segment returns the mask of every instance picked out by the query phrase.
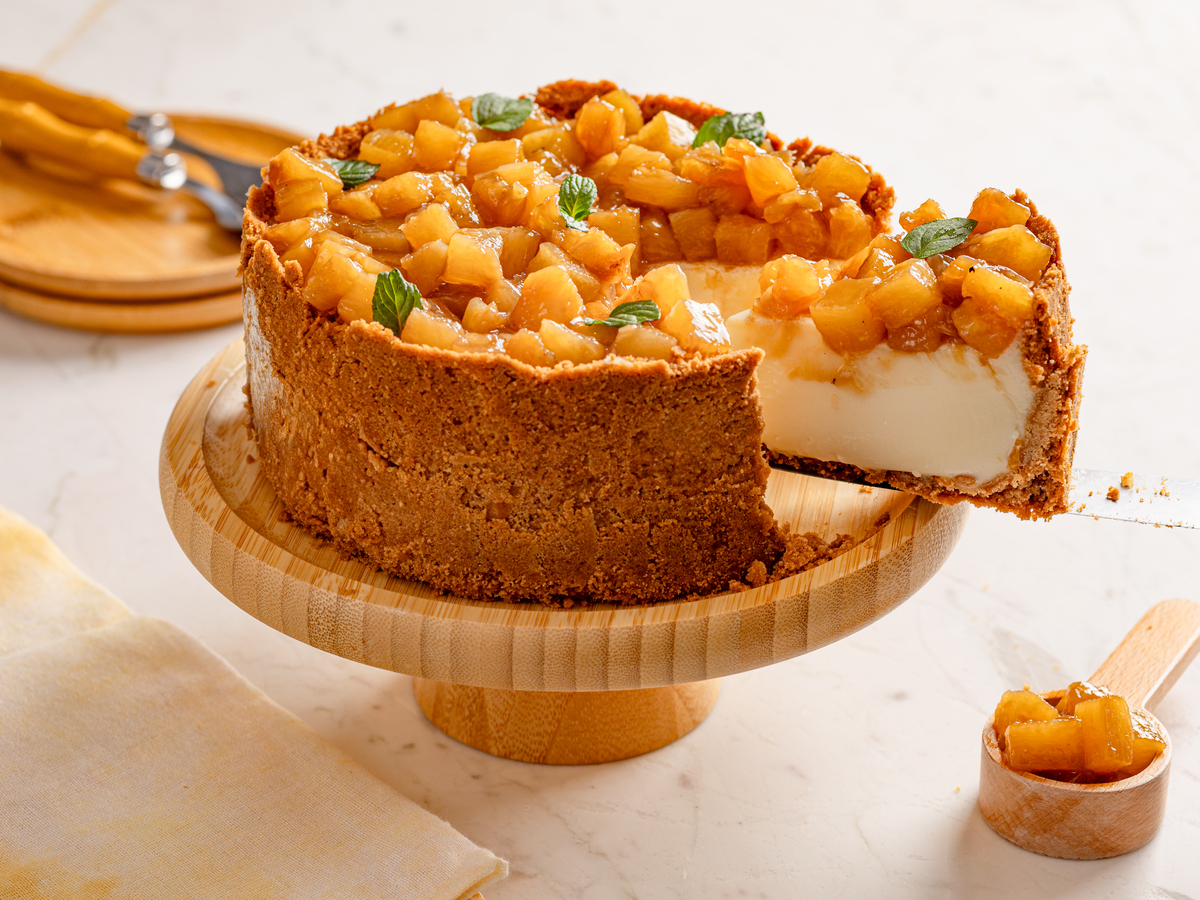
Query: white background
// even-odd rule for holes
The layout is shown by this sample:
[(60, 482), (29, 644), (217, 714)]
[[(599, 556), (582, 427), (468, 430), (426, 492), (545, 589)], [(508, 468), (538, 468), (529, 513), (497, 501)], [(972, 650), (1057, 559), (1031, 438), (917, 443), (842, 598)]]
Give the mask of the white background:
[[(948, 565), (914, 598), (876, 625), (816, 654), (726, 680), (716, 710), (692, 736), (642, 759), (583, 769), (542, 768), (491, 758), (441, 736), (417, 711), (407, 678), (331, 657), (273, 632), (228, 603), (188, 564), (164, 521), (157, 483), (158, 443), (173, 403), (196, 370), (239, 332), (237, 326), (175, 337), (107, 337), (57, 330), (0, 313), (0, 503), (46, 529), (73, 561), (139, 612), (165, 617), (199, 636), (253, 682), (387, 782), (512, 863), (511, 877), (487, 891), (488, 898), (959, 897), (1200, 898), (1200, 663), (1157, 710), (1176, 742), (1167, 825), (1147, 849), (1114, 861), (1074, 863), (1043, 859), (1010, 846), (991, 832), (976, 810), (979, 730), (1002, 690), (1025, 683), (1046, 690), (1090, 674), (1149, 604), (1169, 596), (1200, 597), (1200, 534), (1065, 516), (1042, 524), (977, 510)], [(905, 210), (933, 195), (951, 215), (963, 215), (980, 187), (1024, 188), (1060, 228), (1079, 340), (1090, 345), (1077, 465), (1200, 479), (1200, 256), (1200, 4), (1153, 2), (695, 3), (369, 3), (2, 0), (0, 64), (118, 99), (130, 108), (239, 114), (311, 134), (442, 87), (461, 96), (488, 91), (514, 95), (563, 77), (610, 78), (636, 93), (678, 93), (736, 110), (762, 109), (772, 130), (854, 152), (886, 175)]]

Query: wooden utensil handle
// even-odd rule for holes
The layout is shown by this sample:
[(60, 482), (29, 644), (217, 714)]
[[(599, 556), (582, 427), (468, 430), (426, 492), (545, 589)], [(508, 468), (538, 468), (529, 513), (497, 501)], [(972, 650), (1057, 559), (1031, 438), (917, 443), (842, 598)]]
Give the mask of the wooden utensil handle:
[(132, 114), (109, 100), (74, 93), (47, 83), (31, 75), (0, 71), (0, 97), (10, 100), (35, 103), (57, 116), (71, 123), (92, 128), (104, 128), (123, 133)]
[(1139, 621), (1091, 678), (1092, 683), (1104, 686), (1126, 698), (1131, 705), (1152, 709), (1163, 698), (1200, 650), (1200, 603), (1183, 599), (1172, 599), (1155, 604)]
[(42, 154), (63, 162), (71, 163), (99, 175), (138, 180), (137, 165), (147, 149), (124, 135), (105, 129), (97, 130), (70, 124), (33, 102), (22, 102), (0, 99), (0, 146), (23, 153)]

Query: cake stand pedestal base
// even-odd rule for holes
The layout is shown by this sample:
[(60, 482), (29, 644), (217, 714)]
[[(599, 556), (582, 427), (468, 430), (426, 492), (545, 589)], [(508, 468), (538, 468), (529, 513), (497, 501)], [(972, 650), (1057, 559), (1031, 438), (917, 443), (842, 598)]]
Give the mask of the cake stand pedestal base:
[(454, 740), (493, 755), (524, 762), (563, 765), (603, 763), (634, 757), (665, 746), (693, 730), (712, 710), (720, 690), (720, 679), (653, 688), (588, 692), (557, 692), (521, 691), (465, 686), (414, 677), (414, 693), (418, 704), (429, 721)]

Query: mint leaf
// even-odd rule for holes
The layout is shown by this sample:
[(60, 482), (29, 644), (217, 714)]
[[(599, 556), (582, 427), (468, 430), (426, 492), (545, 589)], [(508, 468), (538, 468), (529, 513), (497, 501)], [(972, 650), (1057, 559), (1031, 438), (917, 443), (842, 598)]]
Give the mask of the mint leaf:
[(486, 93), (472, 99), (471, 116), (481, 126), (497, 132), (508, 132), (521, 126), (528, 118), (532, 111), (533, 103), (528, 99), (510, 99), (494, 93)]
[(628, 325), (634, 325), (659, 319), (661, 315), (661, 310), (653, 300), (642, 300), (623, 303), (614, 308), (607, 319), (602, 320), (588, 319), (583, 320), (585, 325), (602, 325), (619, 328)]
[(372, 311), (373, 319), (391, 330), (395, 335), (399, 336), (413, 308), (424, 308), (419, 290), (404, 278), (399, 270), (392, 270), (378, 275), (372, 302)]
[(915, 258), (921, 259), (950, 250), (962, 243), (971, 233), (978, 223), (977, 220), (966, 218), (949, 218), (928, 222), (912, 229), (901, 241), (901, 246)]
[(704, 122), (691, 146), (696, 148), (709, 141), (715, 141), (720, 148), (731, 138), (740, 138), (748, 140), (757, 146), (766, 139), (765, 120), (761, 112), (753, 113), (729, 113), (711, 117)]
[(378, 172), (380, 166), (361, 160), (342, 160), (331, 158), (324, 158), (323, 161), (331, 165), (342, 181), (344, 188), (351, 188), (366, 182)]
[(558, 208), (568, 227), (577, 230), (587, 230), (587, 225), (585, 220), (598, 198), (596, 183), (590, 178), (573, 174), (567, 176), (561, 184), (558, 196)]

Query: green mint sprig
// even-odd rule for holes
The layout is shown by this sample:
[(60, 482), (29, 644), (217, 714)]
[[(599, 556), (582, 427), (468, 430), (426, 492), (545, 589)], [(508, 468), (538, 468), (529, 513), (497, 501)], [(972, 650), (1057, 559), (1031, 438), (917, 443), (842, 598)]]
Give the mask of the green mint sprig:
[(659, 319), (661, 315), (661, 310), (653, 300), (641, 300), (628, 302), (620, 304), (613, 309), (608, 318), (602, 320), (588, 319), (583, 320), (586, 325), (601, 325), (618, 328), (628, 325), (634, 325)]
[(915, 227), (901, 240), (901, 246), (915, 258), (922, 259), (950, 250), (962, 243), (971, 233), (978, 223), (975, 219), (965, 218), (949, 218), (932, 221)]
[(711, 117), (703, 123), (691, 147), (696, 148), (709, 141), (715, 141), (720, 148), (731, 138), (740, 138), (748, 140), (757, 146), (762, 144), (766, 137), (765, 120), (761, 112), (753, 113), (729, 113)]
[(481, 126), (497, 132), (509, 132), (519, 127), (529, 118), (534, 105), (530, 99), (512, 99), (493, 93), (486, 93), (473, 98), (471, 109), (472, 118)]
[(596, 183), (590, 178), (572, 174), (564, 179), (560, 187), (558, 197), (558, 208), (568, 227), (577, 230), (587, 230), (586, 220), (598, 198)]
[(342, 160), (325, 157), (323, 161), (331, 165), (343, 183), (344, 188), (351, 188), (366, 182), (378, 172), (381, 166), (362, 160)]
[(398, 269), (377, 275), (375, 290), (372, 299), (372, 314), (375, 321), (390, 329), (395, 335), (399, 336), (412, 310), (418, 308), (424, 308), (420, 293), (416, 286), (406, 280)]

